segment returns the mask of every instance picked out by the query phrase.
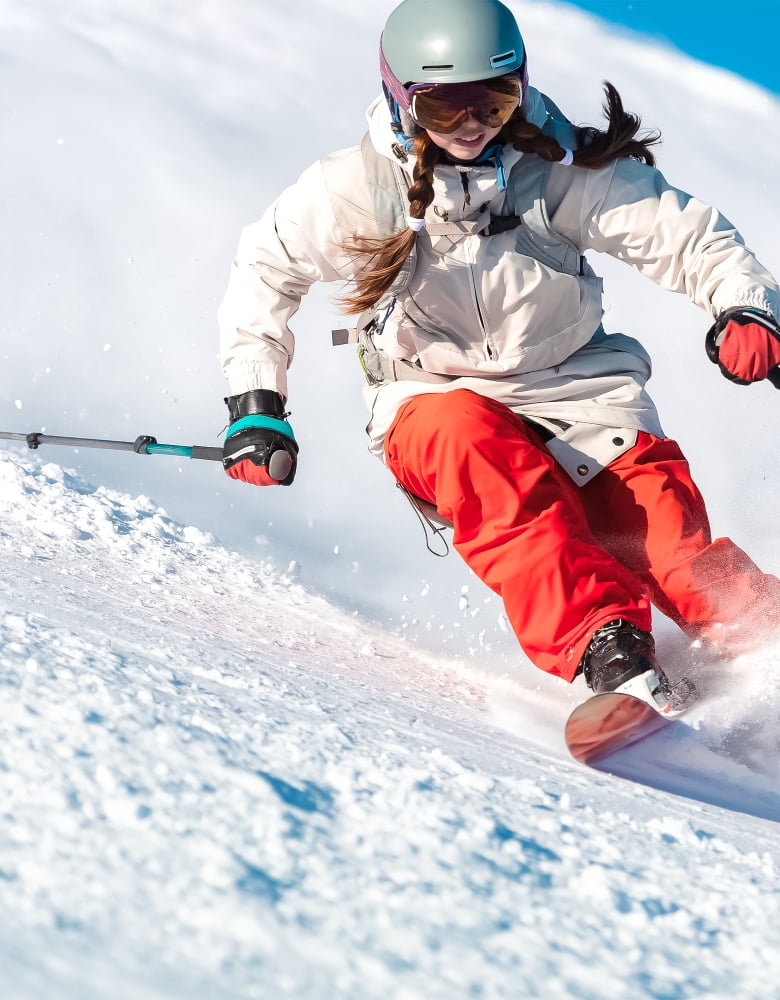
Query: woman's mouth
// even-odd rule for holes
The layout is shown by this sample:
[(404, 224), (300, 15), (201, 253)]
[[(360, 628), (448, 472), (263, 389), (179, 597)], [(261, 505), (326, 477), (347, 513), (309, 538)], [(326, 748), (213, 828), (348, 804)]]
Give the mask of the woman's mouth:
[(454, 141), (463, 146), (470, 148), (474, 148), (480, 145), (484, 140), (484, 134), (480, 134), (473, 138), (461, 137), (457, 137)]

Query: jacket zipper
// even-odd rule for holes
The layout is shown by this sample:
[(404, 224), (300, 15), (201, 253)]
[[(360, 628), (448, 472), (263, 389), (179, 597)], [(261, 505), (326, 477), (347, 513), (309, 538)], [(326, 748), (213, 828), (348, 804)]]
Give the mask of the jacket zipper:
[(476, 279), (475, 268), (475, 260), (471, 252), (471, 240), (475, 237), (469, 236), (465, 240), (466, 248), (466, 261), (470, 278), (472, 297), (477, 320), (482, 334), (485, 355), (487, 360), (495, 360), (497, 354), (488, 331), (483, 309), (481, 305), (479, 291)]

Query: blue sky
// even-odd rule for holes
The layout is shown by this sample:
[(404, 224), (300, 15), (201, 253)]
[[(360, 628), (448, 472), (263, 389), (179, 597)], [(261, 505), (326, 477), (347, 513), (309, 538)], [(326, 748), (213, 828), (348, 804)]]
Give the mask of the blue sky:
[(695, 58), (726, 68), (760, 84), (775, 93), (780, 95), (780, 60), (777, 53), (780, 40), (780, 0), (629, 0), (565, 0), (571, 4), (621, 26), (663, 39)]

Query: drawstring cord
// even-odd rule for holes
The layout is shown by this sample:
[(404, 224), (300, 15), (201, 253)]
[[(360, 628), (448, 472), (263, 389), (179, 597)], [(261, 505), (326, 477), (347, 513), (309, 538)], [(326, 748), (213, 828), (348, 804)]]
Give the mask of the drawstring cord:
[[(438, 525), (423, 511), (417, 497), (398, 481), (396, 484), (409, 502), (419, 521), (424, 533), (426, 548), (433, 555), (440, 558), (446, 557), (450, 551), (449, 545), (444, 535), (446, 528)], [(436, 551), (430, 543), (435, 538), (443, 547), (443, 551)]]

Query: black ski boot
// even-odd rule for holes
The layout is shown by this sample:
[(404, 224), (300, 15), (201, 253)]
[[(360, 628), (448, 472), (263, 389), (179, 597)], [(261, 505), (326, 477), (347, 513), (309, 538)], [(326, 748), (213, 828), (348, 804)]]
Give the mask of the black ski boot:
[(651, 634), (626, 621), (618, 619), (607, 623), (595, 632), (583, 657), (581, 666), (587, 685), (594, 693), (617, 692), (631, 694), (642, 699), (664, 714), (673, 714), (688, 706), (694, 698), (695, 690), (690, 682), (684, 681), (673, 687), (656, 661), (654, 640)]

